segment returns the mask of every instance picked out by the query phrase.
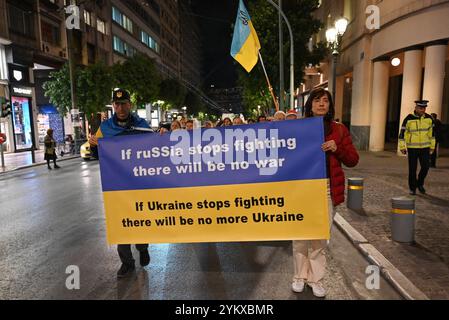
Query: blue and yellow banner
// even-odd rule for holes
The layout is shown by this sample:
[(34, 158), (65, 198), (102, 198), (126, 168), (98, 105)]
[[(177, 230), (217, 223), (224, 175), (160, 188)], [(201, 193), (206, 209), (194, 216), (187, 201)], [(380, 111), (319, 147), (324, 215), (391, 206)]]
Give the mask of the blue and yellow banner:
[(187, 131), (178, 130), (168, 134), (145, 134), (101, 139), (99, 145), (101, 176), (105, 207), (108, 243), (113, 244), (142, 243), (184, 243), (329, 239), (330, 228), (328, 218), (327, 185), (325, 155), (321, 148), (324, 138), (322, 117), (301, 120), (265, 123), (259, 124)]
[(257, 63), (259, 51), (261, 47), (257, 34), (251, 20), (251, 18), (242, 0), (240, 0), (235, 25), (231, 49), (231, 56), (241, 64), (245, 68), (247, 72), (250, 72)]

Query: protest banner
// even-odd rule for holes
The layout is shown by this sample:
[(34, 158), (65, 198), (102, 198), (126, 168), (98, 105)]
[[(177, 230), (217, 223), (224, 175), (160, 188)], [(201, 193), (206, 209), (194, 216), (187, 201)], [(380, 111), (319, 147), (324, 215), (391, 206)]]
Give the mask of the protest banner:
[(183, 243), (294, 240), (329, 239), (330, 230), (328, 212), (326, 166), (325, 154), (321, 149), (324, 138), (322, 117), (308, 119), (188, 131), (178, 130), (168, 134), (144, 134), (101, 139), (99, 145), (101, 177), (105, 208), (108, 244), (143, 243)]

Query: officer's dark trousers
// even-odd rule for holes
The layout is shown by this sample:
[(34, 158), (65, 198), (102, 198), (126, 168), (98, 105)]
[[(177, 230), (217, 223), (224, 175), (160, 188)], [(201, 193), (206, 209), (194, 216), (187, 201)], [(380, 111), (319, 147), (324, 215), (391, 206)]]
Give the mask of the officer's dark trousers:
[(438, 156), (437, 151), (438, 153), (438, 141), (435, 146), (435, 149), (432, 155), (431, 154), (430, 166), (432, 167), (436, 167), (436, 161)]
[[(423, 149), (408, 149), (409, 174), (409, 186), (410, 190), (415, 191), (417, 187), (421, 187), (424, 186), (424, 182), (429, 170), (430, 160), (430, 148), (425, 148)], [(417, 167), (418, 160), (419, 160), (421, 168), (417, 179), (416, 175)]]
[[(133, 258), (131, 249), (131, 245), (127, 244), (120, 244), (117, 249), (118, 249), (119, 256), (122, 263), (128, 265), (134, 265), (135, 261)], [(147, 250), (148, 250), (148, 244), (136, 244), (136, 249), (140, 252)]]

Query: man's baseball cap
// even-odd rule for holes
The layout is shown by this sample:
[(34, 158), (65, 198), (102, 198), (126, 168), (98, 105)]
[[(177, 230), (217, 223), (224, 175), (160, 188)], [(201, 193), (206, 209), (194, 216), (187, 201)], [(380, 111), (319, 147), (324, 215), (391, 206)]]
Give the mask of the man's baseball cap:
[(424, 108), (428, 107), (428, 105), (429, 101), (427, 100), (416, 100), (415, 102), (416, 106)]
[(114, 90), (112, 96), (112, 102), (123, 103), (130, 102), (130, 93), (127, 91), (123, 89), (119, 88), (115, 89)]

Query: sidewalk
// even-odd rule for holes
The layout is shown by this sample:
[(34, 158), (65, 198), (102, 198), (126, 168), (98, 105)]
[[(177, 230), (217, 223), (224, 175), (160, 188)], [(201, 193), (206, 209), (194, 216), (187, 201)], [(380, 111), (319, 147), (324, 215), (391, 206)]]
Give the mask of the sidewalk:
[(378, 153), (360, 152), (361, 158), (359, 165), (355, 168), (345, 170), (347, 177), (361, 177), (365, 179), (364, 194), (364, 210), (366, 215), (359, 214), (349, 210), (342, 204), (338, 209), (339, 214), (373, 245), (417, 287), (431, 299), (449, 299), (449, 165), (448, 150), (442, 150), (443, 157), (438, 159), (436, 169), (431, 169), (426, 180), (427, 195), (416, 195), (416, 215), (415, 244), (402, 244), (392, 241), (390, 224), (391, 210), (391, 198), (401, 196), (408, 196), (408, 167), (407, 158), (398, 156), (391, 152), (382, 152)]
[[(4, 153), (5, 168), (2, 168), (0, 162), (0, 174), (4, 172), (12, 171), (25, 166), (32, 166), (33, 164), (32, 159), (32, 155), (30, 151), (26, 152), (16, 153)], [(35, 151), (35, 161), (34, 165), (39, 165), (45, 163), (44, 156), (44, 150), (40, 149)], [(58, 155), (58, 162), (62, 160), (70, 159), (79, 157), (79, 155), (73, 155), (67, 154), (62, 157)]]

